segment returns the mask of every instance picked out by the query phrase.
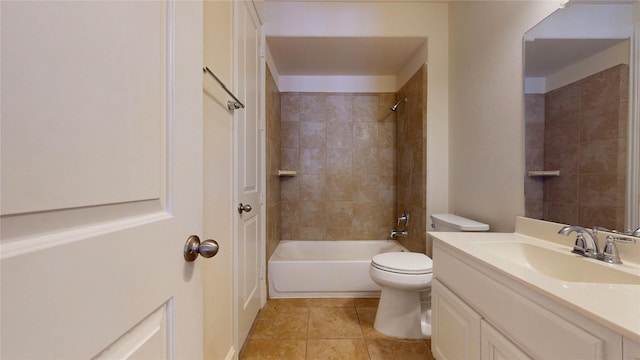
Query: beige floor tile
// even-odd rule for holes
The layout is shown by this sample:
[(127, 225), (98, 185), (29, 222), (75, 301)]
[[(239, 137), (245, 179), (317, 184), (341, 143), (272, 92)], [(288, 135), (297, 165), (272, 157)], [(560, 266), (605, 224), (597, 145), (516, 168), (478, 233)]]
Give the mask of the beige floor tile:
[(298, 308), (303, 307), (309, 307), (309, 303), (311, 299), (305, 298), (294, 298), (290, 299), (268, 299), (267, 306), (279, 308), (284, 307), (294, 307)]
[(275, 301), (272, 299), (267, 302), (267, 303), (260, 312), (258, 319), (263, 318), (272, 318), (277, 315), (284, 312), (300, 310), (308, 310), (308, 299), (278, 299)]
[(279, 309), (265, 309), (260, 315), (255, 324), (251, 339), (274, 339), (283, 340), (306, 339), (307, 337), (309, 314), (309, 308), (281, 308)]
[(307, 345), (307, 360), (369, 360), (369, 357), (366, 344), (363, 339), (309, 339)]
[(358, 307), (377, 307), (379, 302), (379, 298), (354, 298), (353, 301), (355, 306)]
[(308, 339), (314, 339), (345, 338), (363, 338), (362, 332), (358, 320), (355, 308), (309, 308), (309, 328)]
[(255, 340), (251, 339), (248, 343), (245, 350), (240, 357), (241, 360), (281, 360), (285, 359), (290, 360), (305, 360), (306, 352), (306, 340)]
[(374, 329), (374, 325), (377, 308), (373, 307), (357, 307), (356, 309), (359, 321), (364, 338), (384, 338), (385, 336)]
[(431, 349), (431, 339), (429, 338), (430, 339), (425, 339), (424, 342), (426, 346), (430, 349)]
[(367, 339), (366, 341), (369, 354), (371, 360), (432, 360), (434, 359), (429, 348), (427, 346), (424, 341), (420, 340), (414, 341), (387, 339)]
[(418, 360), (433, 360), (430, 349), (431, 343), (430, 339), (416, 341), (392, 339), (376, 331), (373, 327), (378, 303), (378, 299), (359, 298), (353, 299), (319, 298), (317, 299), (270, 299), (257, 318), (251, 337), (245, 347), (241, 360), (264, 360), (275, 359), (292, 360), (303, 359), (320, 360), (325, 359)]
[(354, 307), (354, 302), (352, 298), (314, 298), (309, 300), (309, 306), (317, 308), (326, 307)]

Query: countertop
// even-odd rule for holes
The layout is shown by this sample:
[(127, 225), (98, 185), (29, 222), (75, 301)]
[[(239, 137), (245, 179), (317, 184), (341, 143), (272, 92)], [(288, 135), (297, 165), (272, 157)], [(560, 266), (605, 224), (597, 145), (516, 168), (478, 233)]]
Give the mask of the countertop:
[[(570, 253), (572, 247), (525, 234), (516, 232), (512, 233), (480, 233), (448, 232), (428, 232), (434, 239), (434, 246), (439, 246), (462, 253), (491, 268), (498, 271), (537, 292), (634, 341), (640, 343), (640, 284), (619, 284), (576, 282), (561, 280), (545, 275), (526, 264), (518, 264), (491, 250), (478, 246), (478, 242), (487, 241), (499, 241), (522, 242), (556, 251)], [(624, 271), (640, 276), (640, 266), (634, 263), (626, 262), (620, 266), (585, 258), (584, 261), (594, 261), (599, 266), (613, 266)]]

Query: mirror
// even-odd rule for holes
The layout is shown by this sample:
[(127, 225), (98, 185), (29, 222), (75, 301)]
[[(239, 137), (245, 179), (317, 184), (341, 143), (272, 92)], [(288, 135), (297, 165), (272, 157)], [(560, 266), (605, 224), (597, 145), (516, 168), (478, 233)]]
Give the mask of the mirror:
[(624, 231), (638, 226), (638, 221), (629, 209), (637, 209), (638, 204), (630, 204), (632, 176), (636, 173), (638, 157), (629, 153), (630, 93), (630, 40), (633, 18), (633, 3), (612, 4), (592, 3), (571, 3), (565, 8), (558, 10), (526, 33), (524, 41), (525, 55), (524, 75), (525, 79), (525, 216), (544, 220), (588, 227), (599, 226)]

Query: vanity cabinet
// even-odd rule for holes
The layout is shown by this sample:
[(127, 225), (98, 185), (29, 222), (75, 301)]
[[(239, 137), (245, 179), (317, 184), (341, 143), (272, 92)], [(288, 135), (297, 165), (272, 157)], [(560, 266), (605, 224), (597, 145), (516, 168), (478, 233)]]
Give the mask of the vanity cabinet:
[(501, 272), (464, 254), (459, 254), (436, 241), (434, 245), (434, 259), (432, 344), (434, 355), (438, 360), (461, 359), (540, 359), (621, 360), (623, 347), (621, 335), (540, 294)]
[(442, 284), (435, 279), (432, 284), (432, 303), (433, 308), (432, 325), (439, 330), (434, 331), (432, 337), (432, 350), (435, 357), (439, 360), (470, 359), (493, 360), (507, 359), (512, 360), (530, 360), (531, 358), (486, 321), (476, 312)]

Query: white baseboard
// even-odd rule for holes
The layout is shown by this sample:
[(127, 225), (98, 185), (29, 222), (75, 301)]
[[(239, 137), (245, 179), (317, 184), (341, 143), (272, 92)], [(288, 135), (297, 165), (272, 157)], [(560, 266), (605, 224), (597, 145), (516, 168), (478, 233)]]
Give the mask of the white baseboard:
[(232, 346), (229, 351), (226, 357), (225, 356), (225, 360), (233, 360), (236, 353), (234, 347)]

